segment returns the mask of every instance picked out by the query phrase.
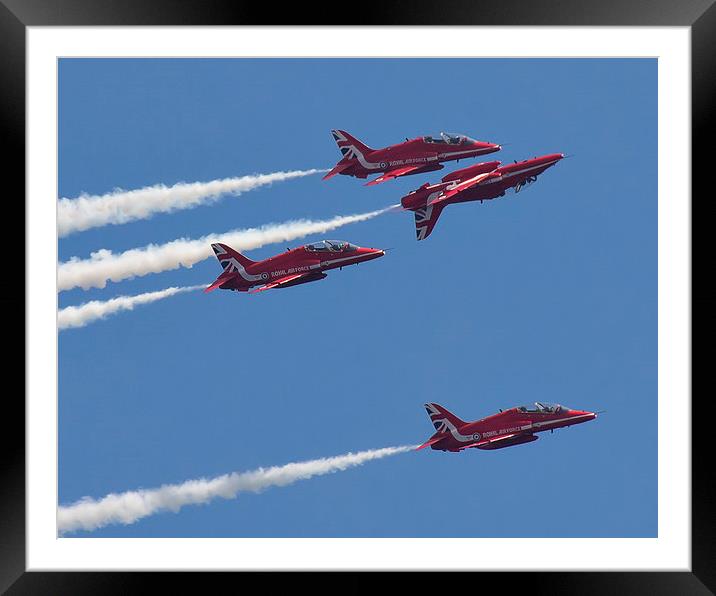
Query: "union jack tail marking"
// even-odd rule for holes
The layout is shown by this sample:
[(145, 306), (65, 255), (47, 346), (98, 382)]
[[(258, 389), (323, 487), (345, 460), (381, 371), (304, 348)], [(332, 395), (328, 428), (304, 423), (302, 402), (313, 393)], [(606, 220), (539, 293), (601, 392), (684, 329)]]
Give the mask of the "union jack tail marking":
[(431, 233), (437, 222), (443, 207), (442, 205), (428, 205), (425, 207), (414, 210), (416, 237), (418, 241), (426, 239)]
[(237, 271), (237, 263), (246, 268), (256, 263), (253, 261), (227, 245), (219, 243), (211, 244), (211, 246), (224, 271)]
[(331, 133), (343, 156), (343, 160), (347, 160), (363, 158), (374, 150), (372, 149), (345, 131), (339, 130), (332, 130)]
[(424, 406), (437, 432), (446, 432), (450, 426), (459, 428), (467, 423), (453, 414), (448, 410), (442, 406), (436, 403), (426, 403)]

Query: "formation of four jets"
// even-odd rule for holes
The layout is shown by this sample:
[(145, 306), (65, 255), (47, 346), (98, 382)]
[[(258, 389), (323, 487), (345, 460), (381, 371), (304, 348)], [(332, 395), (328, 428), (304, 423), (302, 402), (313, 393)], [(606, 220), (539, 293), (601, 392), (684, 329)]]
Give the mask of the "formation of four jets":
[[(253, 261), (223, 243), (211, 244), (223, 269), (222, 273), (204, 292), (221, 289), (254, 293), (275, 288), (283, 288), (320, 280), (326, 277), (325, 271), (355, 264), (383, 256), (386, 252), (378, 249), (359, 247), (347, 242), (326, 240), (296, 248), (262, 261)], [(373, 174), (381, 174), (366, 185), (374, 185), (399, 177), (441, 170), (444, 162), (477, 157), (501, 150), (501, 145), (473, 140), (465, 135), (442, 133), (437, 137), (427, 136), (419, 137), (380, 149), (372, 149), (345, 131), (333, 129), (332, 134), (343, 157), (329, 173), (324, 176), (324, 180), (340, 174), (364, 179)], [(442, 211), (448, 204), (498, 198), (513, 188), (515, 193), (535, 181), (539, 175), (565, 157), (560, 152), (502, 166), (500, 160), (480, 163), (446, 174), (438, 184), (426, 183), (401, 199), (401, 207), (414, 213), (417, 240), (423, 240), (431, 234)]]
[[(361, 247), (342, 241), (324, 240), (293, 249), (259, 262), (249, 259), (225, 244), (212, 244), (212, 248), (223, 269), (222, 273), (204, 292), (220, 289), (254, 292), (287, 287), (320, 280), (326, 277), (325, 271), (371, 260), (385, 255), (385, 250)], [(470, 448), (490, 450), (528, 443), (537, 439), (536, 433), (590, 421), (597, 417), (597, 413), (570, 409), (564, 406), (536, 402), (530, 406), (515, 407), (473, 422), (465, 422), (438, 404), (430, 403), (424, 405), (437, 432), (417, 449), (428, 447), (436, 450), (457, 452)], [(325, 176), (324, 180), (340, 174), (364, 179), (373, 174), (380, 174), (365, 185), (370, 186), (400, 177), (440, 170), (445, 162), (475, 157), (499, 151), (501, 145), (478, 141), (463, 135), (442, 133), (437, 137), (427, 136), (409, 139), (402, 143), (379, 149), (372, 149), (345, 131), (333, 129), (332, 134), (343, 156), (336, 166)], [(401, 198), (401, 207), (414, 213), (417, 240), (424, 240), (431, 234), (442, 211), (449, 204), (492, 199), (503, 196), (510, 190), (517, 192), (536, 181), (537, 177), (566, 156), (559, 152), (505, 165), (498, 161), (483, 162), (449, 173), (436, 184), (426, 183)]]

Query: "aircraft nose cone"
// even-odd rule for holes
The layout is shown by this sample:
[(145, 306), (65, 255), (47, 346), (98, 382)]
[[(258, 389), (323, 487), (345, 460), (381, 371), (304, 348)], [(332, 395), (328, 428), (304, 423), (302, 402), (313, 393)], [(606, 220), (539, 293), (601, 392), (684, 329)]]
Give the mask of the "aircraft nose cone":
[(361, 256), (365, 259), (370, 259), (377, 258), (381, 257), (385, 255), (385, 251), (381, 249), (365, 248), (360, 251)]
[(501, 145), (493, 143), (476, 141), (472, 144), (474, 148), (486, 153), (489, 153), (501, 150)]
[(597, 413), (581, 410), (568, 410), (566, 413), (568, 417), (572, 417), (575, 419), (575, 423), (579, 423), (591, 421), (597, 417)]

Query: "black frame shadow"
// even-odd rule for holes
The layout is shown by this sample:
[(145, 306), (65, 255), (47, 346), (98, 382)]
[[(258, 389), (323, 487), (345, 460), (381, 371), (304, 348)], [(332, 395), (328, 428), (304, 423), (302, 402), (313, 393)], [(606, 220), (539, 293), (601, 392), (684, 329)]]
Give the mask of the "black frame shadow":
[[(465, 0), (379, 2), (363, 5), (334, 3), (284, 3), (273, 6), (236, 0), (34, 0), (0, 0), (0, 138), (7, 149), (2, 163), (15, 192), (2, 197), (5, 207), (16, 208), (15, 225), (5, 227), (24, 231), (24, 207), (25, 111), (25, 28), (29, 26), (246, 25), (434, 25), (690, 26), (692, 37), (692, 195), (705, 186), (713, 151), (710, 134), (716, 106), (716, 7), (713, 0), (686, 0), (682, 2), (630, 0), (575, 1)], [(559, 594), (716, 594), (716, 547), (714, 543), (716, 491), (706, 454), (711, 446), (709, 423), (715, 419), (712, 398), (692, 394), (692, 450), (692, 572), (538, 572), (482, 573), (476, 577), (420, 575), (419, 591), (452, 589), (484, 591), (498, 582), (512, 592)], [(236, 575), (224, 573), (110, 572), (25, 572), (25, 480), (24, 405), (18, 390), (6, 391), (2, 411), (4, 424), (0, 500), (0, 591), (16, 594), (98, 594), (138, 592), (179, 587), (181, 592), (196, 591), (207, 592), (216, 580), (228, 579), (236, 590)], [(323, 583), (343, 593), (362, 593), (388, 578), (373, 572), (325, 573), (250, 573), (248, 579), (264, 583), (260, 589), (275, 592)], [(5, 260), (0, 304), (7, 313), (25, 313), (25, 295), (19, 290), (27, 264), (13, 258)], [(710, 316), (700, 318), (699, 337), (714, 336), (716, 294), (702, 290), (694, 304), (701, 313), (708, 308)], [(24, 370), (24, 330), (17, 329), (18, 342), (7, 341), (4, 360), (8, 371)], [(696, 243), (692, 232), (692, 257), (705, 261), (709, 254), (707, 242)], [(696, 222), (704, 229), (713, 219), (713, 210), (701, 208)], [(12, 238), (5, 244), (20, 253), (24, 238)], [(5, 319), (19, 327), (26, 317), (14, 316)], [(410, 576), (395, 578), (414, 590)], [(343, 10), (350, 20), (337, 21)]]

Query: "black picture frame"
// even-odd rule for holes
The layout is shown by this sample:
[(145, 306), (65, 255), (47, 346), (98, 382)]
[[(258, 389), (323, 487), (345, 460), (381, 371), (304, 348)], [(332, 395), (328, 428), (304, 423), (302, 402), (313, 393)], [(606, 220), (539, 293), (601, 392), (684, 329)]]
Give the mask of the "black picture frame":
[[(122, 0), (0, 0), (0, 119), (6, 151), (4, 172), (16, 191), (0, 199), (16, 210), (15, 229), (24, 231), (24, 203), (19, 199), (25, 192), (25, 29), (32, 26), (289, 25), (353, 25), (610, 26), (680, 26), (692, 28), (692, 196), (704, 185), (713, 152), (710, 134), (716, 97), (716, 7), (713, 0), (691, 0), (679, 2), (631, 0), (573, 1), (521, 0), (479, 1), (460, 0), (433, 2), (422, 0), (362, 5), (285, 3), (274, 5), (226, 0)], [(563, 572), (483, 573), (473, 578), (455, 577), (441, 578), (427, 573), (418, 578), (420, 591), (446, 588), (445, 580), (463, 589), (483, 590), (495, 581), (508, 590), (555, 594), (707, 594), (716, 592), (716, 549), (714, 541), (716, 495), (711, 468), (705, 455), (711, 446), (709, 423), (714, 420), (712, 400), (692, 390), (692, 449), (692, 572)], [(161, 582), (162, 588), (206, 592), (213, 583), (227, 578), (225, 573), (54, 572), (25, 572), (25, 409), (18, 391), (6, 390), (0, 500), (0, 590), (10, 594), (121, 593), (146, 591), (150, 582)], [(4, 263), (2, 302), (5, 312), (25, 313), (25, 298), (20, 281), (30, 265), (13, 256)], [(354, 572), (338, 574), (326, 572), (320, 580), (343, 592), (362, 593), (376, 581), (385, 581), (383, 574)], [(250, 573), (259, 582), (270, 582), (272, 592), (316, 585), (316, 574), (286, 573), (282, 574)], [(6, 371), (24, 370), (24, 331), (20, 342), (10, 341), (9, 326), (13, 321), (6, 320)], [(711, 316), (702, 317), (698, 335), (705, 338), (714, 331), (714, 294), (702, 292), (693, 305)], [(695, 242), (692, 225), (692, 253), (694, 260), (709, 258), (708, 244)], [(702, 208), (692, 222), (709, 226), (708, 211)], [(24, 239), (6, 239), (6, 244), (20, 252)], [(353, 21), (336, 21), (343, 13)], [(19, 328), (21, 317), (11, 317)]]

